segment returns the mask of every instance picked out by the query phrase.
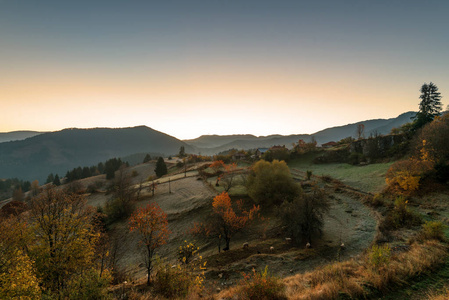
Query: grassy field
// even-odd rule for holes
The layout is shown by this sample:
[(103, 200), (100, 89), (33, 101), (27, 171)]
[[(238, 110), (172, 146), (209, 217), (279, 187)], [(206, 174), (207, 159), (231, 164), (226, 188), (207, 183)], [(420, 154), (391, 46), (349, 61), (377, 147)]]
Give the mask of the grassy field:
[(313, 175), (319, 175), (317, 176), (328, 175), (339, 180), (348, 185), (366, 192), (370, 192), (374, 193), (379, 192), (386, 186), (385, 179), (385, 174), (392, 163), (381, 163), (362, 166), (356, 166), (344, 163), (320, 164), (312, 164), (313, 156), (309, 155), (299, 159), (292, 160), (288, 164), (291, 169), (297, 169), (304, 172), (308, 170), (312, 171)]

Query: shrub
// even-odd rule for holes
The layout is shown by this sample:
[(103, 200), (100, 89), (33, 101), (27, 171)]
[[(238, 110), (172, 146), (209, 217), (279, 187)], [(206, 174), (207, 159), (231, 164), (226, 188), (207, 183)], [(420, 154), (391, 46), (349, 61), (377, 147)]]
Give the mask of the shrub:
[(373, 270), (378, 271), (382, 268), (386, 267), (389, 264), (391, 256), (391, 248), (387, 245), (380, 246), (376, 245), (374, 245), (370, 250), (368, 256), (369, 265)]
[(287, 299), (285, 295), (285, 286), (281, 280), (268, 274), (268, 266), (266, 266), (263, 272), (257, 273), (254, 268), (251, 274), (247, 274), (243, 273), (244, 278), (241, 283), (241, 293), (242, 299), (258, 300), (259, 299)]
[(433, 239), (437, 240), (442, 241), (445, 239), (444, 230), (446, 226), (441, 222), (439, 221), (429, 221), (424, 223), (421, 230), (421, 231), (419, 235), (420, 236), (422, 240), (428, 240)]
[(156, 293), (168, 298), (183, 297), (190, 293), (199, 293), (203, 289), (204, 273), (206, 262), (203, 262), (201, 256), (197, 255), (196, 263), (178, 265), (172, 266), (158, 259), (156, 265), (156, 269), (157, 271), (153, 282), (154, 286), (154, 290)]
[(375, 207), (383, 206), (385, 204), (383, 195), (378, 193), (374, 195), (370, 204)]
[(178, 254), (178, 260), (182, 263), (187, 265), (198, 251), (200, 249), (192, 242), (188, 243), (185, 239), (183, 243), (180, 247), (179, 245)]
[(191, 285), (191, 280), (186, 275), (183, 269), (178, 265), (173, 268), (166, 263), (162, 263), (156, 268), (157, 270), (155, 278), (153, 284), (154, 292), (158, 294), (168, 298), (181, 297), (185, 297), (187, 294)]
[(132, 177), (134, 177), (138, 176), (138, 172), (135, 170), (133, 170), (131, 174)]
[(386, 231), (390, 229), (397, 229), (403, 227), (408, 227), (421, 224), (421, 218), (416, 214), (410, 211), (407, 205), (409, 201), (405, 201), (403, 197), (398, 197), (395, 201), (394, 207), (387, 215), (384, 221), (381, 225), (381, 231)]
[(110, 275), (106, 273), (106, 276), (100, 276), (97, 271), (91, 269), (86, 271), (79, 275), (72, 278), (68, 284), (68, 289), (67, 287), (68, 294), (68, 298), (76, 300), (77, 299), (84, 300), (84, 299), (88, 300), (103, 299), (107, 298), (107, 291), (106, 289), (112, 279)]
[(130, 201), (124, 201), (119, 198), (112, 198), (106, 202), (106, 205), (104, 209), (106, 216), (107, 214), (107, 219), (106, 223), (110, 224), (115, 222), (116, 221), (122, 220), (130, 216), (131, 214), (134, 210), (135, 206), (134, 202)]
[(312, 171), (311, 170), (307, 170), (306, 173), (307, 180), (310, 180), (312, 175)]
[(400, 194), (411, 194), (418, 190), (420, 181), (423, 176), (432, 169), (432, 165), (429, 161), (411, 160), (405, 160), (403, 161), (399, 161), (391, 165), (387, 172), (386, 177), (386, 182), (389, 188), (393, 191)]
[(355, 153), (351, 153), (349, 157), (349, 163), (353, 165), (357, 165), (361, 163), (362, 162), (366, 162), (366, 157), (361, 153), (353, 152)]

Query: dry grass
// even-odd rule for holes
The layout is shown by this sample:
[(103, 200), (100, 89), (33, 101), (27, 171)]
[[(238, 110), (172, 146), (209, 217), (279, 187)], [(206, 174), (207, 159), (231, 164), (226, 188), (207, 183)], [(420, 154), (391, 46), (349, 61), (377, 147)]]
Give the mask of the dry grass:
[[(429, 240), (420, 244), (416, 243), (412, 245), (409, 251), (401, 253), (392, 257), (388, 264), (375, 268), (370, 263), (366, 255), (358, 261), (353, 260), (342, 262), (334, 263), (304, 274), (300, 274), (290, 277), (284, 279), (288, 299), (336, 299), (343, 294), (353, 298), (360, 298), (368, 295), (386, 291), (394, 287), (405, 283), (409, 278), (434, 269), (445, 261), (447, 254), (447, 247), (437, 241)], [(239, 294), (241, 287), (237, 287), (221, 292), (217, 298), (230, 299)]]
[(434, 292), (428, 295), (428, 300), (445, 300), (449, 299), (449, 285), (446, 285), (443, 289), (443, 290), (438, 292)]
[(364, 260), (360, 263), (353, 260), (341, 263), (336, 263), (306, 274), (294, 276), (285, 280), (287, 287), (287, 292), (290, 299), (336, 299), (339, 294), (345, 294), (351, 297), (359, 297), (368, 294), (371, 290), (378, 291), (385, 291), (396, 285), (402, 284), (409, 278), (434, 268), (443, 262), (447, 254), (447, 250), (445, 246), (435, 241), (427, 241), (421, 244), (414, 244), (409, 251), (392, 258), (389, 264), (376, 269), (372, 268), (368, 260)]

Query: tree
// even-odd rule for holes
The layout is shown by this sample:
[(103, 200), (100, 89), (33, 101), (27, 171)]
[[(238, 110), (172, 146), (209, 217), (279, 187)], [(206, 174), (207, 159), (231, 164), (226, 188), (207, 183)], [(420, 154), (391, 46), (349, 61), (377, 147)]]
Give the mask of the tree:
[(47, 178), (46, 183), (49, 184), (47, 183), (52, 183), (54, 181), (54, 177), (53, 173), (50, 173)]
[(167, 167), (165, 163), (163, 158), (161, 157), (159, 157), (156, 164), (155, 172), (157, 177), (162, 177), (162, 176), (167, 174)]
[(40, 192), (39, 184), (38, 180), (34, 180), (31, 184), (31, 194), (33, 197), (38, 195)]
[(232, 163), (228, 165), (225, 165), (225, 173), (220, 177), (220, 181), (222, 182), (224, 187), (224, 191), (227, 192), (232, 188), (235, 183), (234, 179), (237, 174), (237, 168), (238, 168), (236, 163)]
[(420, 90), (421, 94), (419, 98), (421, 99), (419, 106), (419, 111), (414, 118), (415, 119), (414, 124), (415, 129), (418, 129), (422, 127), (426, 124), (430, 122), (437, 116), (439, 116), (442, 110), (441, 96), (436, 85), (431, 82), (428, 84), (424, 83)]
[(356, 135), (358, 139), (360, 139), (364, 137), (364, 131), (365, 127), (364, 124), (358, 124), (356, 130)]
[(248, 190), (248, 195), (257, 202), (266, 207), (270, 207), (272, 205), (279, 205), (286, 201), (292, 201), (299, 193), (299, 188), (295, 183), (292, 177), (289, 169), (286, 163), (282, 161), (275, 160), (271, 163), (260, 159), (252, 168), (252, 170), (248, 178), (248, 182), (247, 186)]
[(439, 117), (435, 118), (434, 121), (424, 126), (421, 131), (418, 135), (414, 142), (414, 144), (416, 151), (416, 156), (422, 156), (423, 153), (428, 153), (428, 159), (436, 163), (448, 164), (449, 160), (449, 114)]
[(104, 171), (106, 174), (106, 179), (110, 179), (114, 178), (115, 174), (115, 173), (123, 164), (123, 163), (119, 157), (119, 159), (115, 158), (113, 158), (106, 161), (104, 167)]
[(181, 146), (179, 152), (178, 156), (181, 158), (185, 157), (186, 155), (185, 151), (185, 147), (183, 146)]
[(58, 175), (59, 174), (56, 174), (53, 181), (53, 184), (57, 186), (61, 185), (60, 179)]
[(390, 190), (396, 193), (409, 195), (419, 189), (420, 182), (424, 175), (432, 169), (433, 163), (429, 161), (419, 160), (413, 160), (409, 159), (395, 162), (391, 165), (386, 174), (386, 182)]
[(30, 201), (32, 227), (35, 240), (30, 251), (35, 262), (39, 278), (41, 278), (43, 287), (50, 291), (60, 294), (68, 291), (68, 286), (71, 280), (92, 268), (95, 245), (98, 238), (98, 233), (94, 231), (90, 221), (93, 213), (86, 205), (86, 200), (79, 195), (69, 194), (54, 188), (48, 188)]
[(40, 291), (38, 281), (33, 263), (27, 253), (27, 245), (31, 240), (31, 236), (30, 231), (25, 222), (21, 222), (17, 217), (0, 220), (0, 299), (40, 299)]
[(324, 223), (323, 224), (324, 215), (330, 208), (327, 196), (324, 191), (316, 186), (314, 186), (311, 193), (301, 193), (299, 197), (295, 198), (292, 202), (284, 202), (280, 207), (281, 219), (285, 227), (287, 232), (295, 241), (299, 242), (303, 238), (307, 240), (307, 242), (311, 242), (313, 234), (320, 233)]
[(205, 223), (194, 224), (192, 231), (195, 234), (202, 234), (217, 239), (218, 249), (219, 253), (221, 250), (221, 243), (223, 238), (226, 246), (224, 250), (229, 250), (230, 246), (230, 240), (235, 233), (247, 227), (250, 222), (255, 219), (256, 215), (259, 211), (260, 207), (254, 205), (252, 209), (248, 211), (244, 211), (242, 200), (238, 201), (234, 209), (230, 198), (226, 191), (215, 197), (212, 202), (213, 212), (210, 219)]
[(105, 211), (110, 221), (121, 220), (126, 218), (132, 213), (134, 209), (135, 201), (137, 201), (137, 194), (138, 190), (133, 186), (130, 174), (126, 170), (125, 165), (122, 165), (118, 171), (114, 178), (113, 191), (113, 198), (107, 202), (106, 209)]
[(13, 192), (12, 199), (16, 201), (23, 201), (24, 195), (24, 194), (21, 187), (19, 185), (19, 187), (14, 189)]
[(147, 162), (151, 161), (151, 155), (150, 154), (146, 154), (146, 156), (144, 158), (143, 163), (147, 163)]
[(153, 257), (157, 249), (166, 243), (170, 233), (168, 226), (167, 216), (163, 210), (155, 203), (150, 203), (144, 208), (140, 208), (131, 215), (129, 223), (129, 227), (130, 231), (137, 231), (140, 236), (140, 242), (145, 249), (145, 260), (148, 278), (147, 279), (147, 285), (150, 285), (150, 278), (151, 274)]

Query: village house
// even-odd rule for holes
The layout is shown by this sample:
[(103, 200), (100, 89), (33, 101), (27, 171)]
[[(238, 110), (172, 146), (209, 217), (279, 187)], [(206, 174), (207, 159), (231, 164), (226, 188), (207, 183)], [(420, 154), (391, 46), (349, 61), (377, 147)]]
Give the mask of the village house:
[(336, 142), (332, 141), (329, 142), (321, 145), (322, 148), (330, 148), (334, 147), (338, 145)]

